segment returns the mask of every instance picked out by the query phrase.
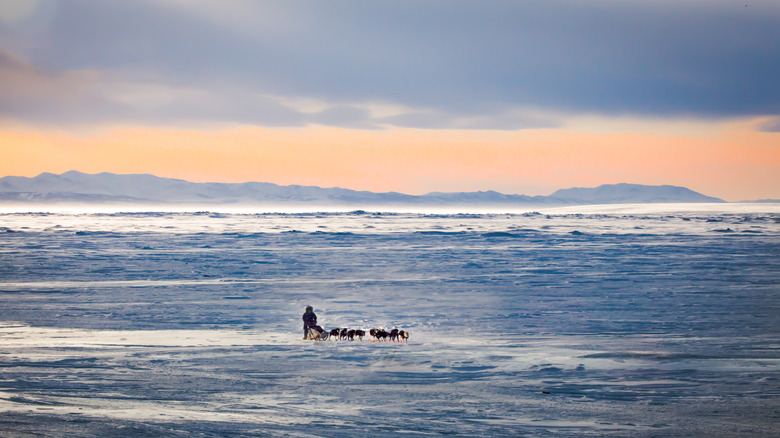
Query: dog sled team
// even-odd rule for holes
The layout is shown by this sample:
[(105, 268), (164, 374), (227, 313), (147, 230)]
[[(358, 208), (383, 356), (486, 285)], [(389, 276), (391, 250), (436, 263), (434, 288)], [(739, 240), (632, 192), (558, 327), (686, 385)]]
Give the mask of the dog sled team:
[[(330, 339), (337, 340), (347, 340), (352, 341), (357, 339), (362, 341), (366, 334), (364, 330), (359, 330), (344, 328), (338, 328), (326, 331), (317, 324), (317, 318), (312, 306), (307, 306), (302, 318), (303, 320), (303, 340), (326, 340)], [(373, 329), (369, 330), (369, 335), (373, 341), (380, 342), (384, 341), (399, 342), (406, 342), (409, 337), (409, 332), (395, 328), (389, 331), (382, 329)]]

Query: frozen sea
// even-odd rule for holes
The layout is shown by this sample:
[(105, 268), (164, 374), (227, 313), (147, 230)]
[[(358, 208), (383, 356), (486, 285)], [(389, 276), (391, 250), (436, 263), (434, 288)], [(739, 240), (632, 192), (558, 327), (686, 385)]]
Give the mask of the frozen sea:
[[(46, 213), (0, 212), (0, 437), (281, 436), (695, 436), (777, 436), (780, 431), (780, 205), (741, 204), (673, 205), (548, 208), (526, 213), (324, 213), (59, 211)], [(364, 341), (302, 342), (301, 313), (310, 303), (324, 328), (399, 328), (412, 333), (407, 344)]]

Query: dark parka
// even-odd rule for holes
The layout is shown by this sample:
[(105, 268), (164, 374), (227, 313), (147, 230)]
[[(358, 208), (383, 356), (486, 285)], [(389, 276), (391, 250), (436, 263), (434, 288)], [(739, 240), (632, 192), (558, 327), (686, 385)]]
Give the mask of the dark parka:
[(307, 335), (309, 327), (315, 327), (317, 324), (317, 317), (313, 310), (312, 306), (307, 306), (305, 312), (302, 317), (303, 323), (303, 328), (304, 338)]

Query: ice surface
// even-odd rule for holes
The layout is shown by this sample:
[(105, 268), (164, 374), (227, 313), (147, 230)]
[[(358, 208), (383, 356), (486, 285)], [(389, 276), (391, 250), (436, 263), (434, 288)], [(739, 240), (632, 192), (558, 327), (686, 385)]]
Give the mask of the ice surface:
[[(716, 205), (620, 206), (556, 209), (522, 214), (294, 213), (1, 213), (0, 217), (0, 436), (405, 436), (450, 434), (477, 436), (775, 436), (780, 417), (780, 214), (773, 206), (720, 204)], [(411, 332), (409, 343), (301, 342), (301, 315), (306, 304), (313, 305), (323, 327), (397, 327)]]

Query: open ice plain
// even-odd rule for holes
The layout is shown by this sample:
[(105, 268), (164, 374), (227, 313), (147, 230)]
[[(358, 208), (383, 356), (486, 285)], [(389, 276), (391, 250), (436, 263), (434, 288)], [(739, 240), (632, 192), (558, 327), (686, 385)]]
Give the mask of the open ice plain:
[[(655, 207), (611, 208), (595, 213), (426, 215), (422, 214), (228, 214), (222, 213), (0, 214), (0, 431), (2, 436), (410, 436), (423, 435), (518, 436), (776, 436), (780, 421), (780, 214), (774, 206)], [(306, 304), (313, 305), (323, 327), (397, 327), (411, 331), (409, 344), (358, 342), (301, 342), (301, 314)]]

